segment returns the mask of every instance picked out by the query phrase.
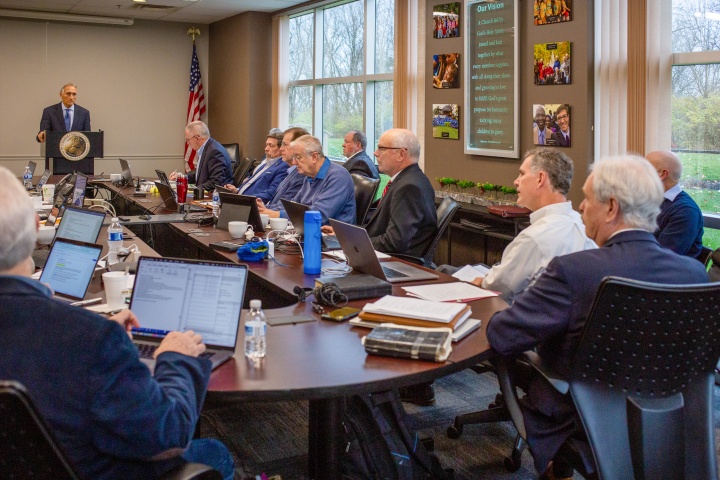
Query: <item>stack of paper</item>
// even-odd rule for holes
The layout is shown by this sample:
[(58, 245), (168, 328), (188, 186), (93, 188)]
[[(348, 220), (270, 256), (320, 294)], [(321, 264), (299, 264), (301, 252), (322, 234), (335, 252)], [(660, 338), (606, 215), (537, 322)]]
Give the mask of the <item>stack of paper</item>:
[(470, 307), (463, 303), (451, 304), (404, 297), (397, 297), (388, 295), (373, 303), (367, 304), (358, 316), (365, 321), (379, 323), (393, 323), (399, 325), (407, 325), (425, 327), (448, 327), (454, 330), (462, 324), (471, 314)]
[(463, 282), (454, 282), (442, 284), (429, 284), (425, 285), (402, 287), (411, 296), (430, 301), (437, 302), (467, 302), (477, 300), (484, 298), (497, 296), (497, 293)]

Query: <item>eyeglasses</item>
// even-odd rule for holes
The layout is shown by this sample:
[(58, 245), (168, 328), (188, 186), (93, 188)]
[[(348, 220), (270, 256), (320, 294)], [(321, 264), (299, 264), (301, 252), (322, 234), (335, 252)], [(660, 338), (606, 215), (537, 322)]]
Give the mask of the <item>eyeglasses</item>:
[(382, 146), (378, 145), (377, 150), (406, 150), (406, 148), (404, 147), (390, 147)]
[(185, 137), (186, 142), (188, 142), (195, 138), (199, 137), (199, 135), (195, 135), (189, 138)]
[(562, 115), (561, 115), (557, 117), (558, 120), (562, 120), (567, 119), (570, 117), (566, 114)]

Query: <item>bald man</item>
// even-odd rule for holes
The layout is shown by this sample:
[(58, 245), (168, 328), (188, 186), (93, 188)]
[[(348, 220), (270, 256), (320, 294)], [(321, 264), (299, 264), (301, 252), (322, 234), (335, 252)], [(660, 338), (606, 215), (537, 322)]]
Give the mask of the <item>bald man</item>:
[(658, 226), (655, 235), (660, 245), (682, 255), (697, 258), (702, 249), (703, 225), (703, 218), (701, 210), (693, 199), (679, 187), (679, 183), (682, 173), (682, 164), (679, 158), (673, 153), (669, 151), (654, 151), (646, 155), (647, 160), (652, 164), (660, 176), (665, 192), (660, 214), (657, 219)]

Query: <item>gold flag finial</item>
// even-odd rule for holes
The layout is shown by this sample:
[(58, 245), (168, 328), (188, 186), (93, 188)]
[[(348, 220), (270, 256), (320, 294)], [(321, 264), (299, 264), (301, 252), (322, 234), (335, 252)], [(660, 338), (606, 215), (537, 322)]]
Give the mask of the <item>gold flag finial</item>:
[(195, 37), (200, 35), (200, 30), (196, 27), (191, 27), (187, 30), (187, 34), (192, 36), (193, 44), (195, 41)]

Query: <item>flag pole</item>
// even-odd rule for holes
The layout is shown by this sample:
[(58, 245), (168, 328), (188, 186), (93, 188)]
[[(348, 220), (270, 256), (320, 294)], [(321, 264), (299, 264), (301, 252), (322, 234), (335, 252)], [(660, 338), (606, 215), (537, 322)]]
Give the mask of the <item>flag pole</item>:
[(200, 36), (200, 30), (196, 27), (190, 27), (187, 31), (186, 33), (192, 37), (193, 44), (194, 42), (195, 44), (195, 38), (196, 36)]

